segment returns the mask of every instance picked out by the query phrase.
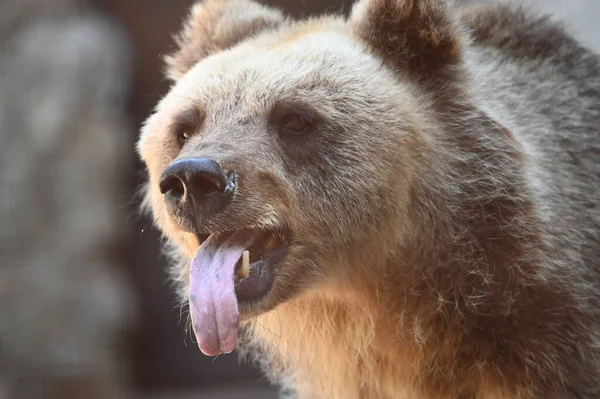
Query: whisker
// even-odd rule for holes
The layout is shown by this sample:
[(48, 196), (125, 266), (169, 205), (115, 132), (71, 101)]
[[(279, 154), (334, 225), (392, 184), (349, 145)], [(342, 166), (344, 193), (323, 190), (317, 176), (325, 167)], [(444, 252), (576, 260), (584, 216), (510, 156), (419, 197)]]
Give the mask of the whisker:
[(255, 321), (266, 331), (270, 333), (274, 336), (279, 338), (280, 339), (281, 339), (281, 335), (278, 335), (273, 332), (267, 328), (261, 323), (257, 320)]
[(282, 334), (281, 333), (282, 325), (281, 320), (281, 316), (278, 308), (277, 310), (276, 308), (279, 321), (279, 338), (278, 347), (281, 347)]
[(288, 301), (287, 304), (291, 305), (304, 310), (310, 310), (309, 308), (296, 304), (291, 301)]
[(265, 87), (268, 91), (270, 91), (274, 98), (277, 94), (273, 89), (263, 82), (259, 80), (256, 77), (250, 76), (250, 80), (251, 79), (255, 82), (260, 84)]

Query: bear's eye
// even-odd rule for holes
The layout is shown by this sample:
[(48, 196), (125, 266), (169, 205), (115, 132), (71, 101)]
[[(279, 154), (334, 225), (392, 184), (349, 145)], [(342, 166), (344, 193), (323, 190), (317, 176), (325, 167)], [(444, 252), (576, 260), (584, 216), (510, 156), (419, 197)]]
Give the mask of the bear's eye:
[(187, 141), (189, 139), (190, 135), (188, 131), (182, 131), (180, 134), (180, 139), (183, 141)]
[(178, 144), (182, 147), (197, 134), (202, 126), (204, 119), (204, 112), (194, 107), (183, 111), (183, 112), (174, 115), (172, 123), (169, 129), (173, 139), (177, 140)]
[(179, 146), (184, 146), (188, 141), (188, 140), (192, 138), (192, 129), (188, 128), (181, 128), (176, 131), (177, 141), (179, 141)]
[(297, 114), (291, 113), (283, 116), (280, 122), (281, 129), (284, 133), (293, 134), (298, 134), (302, 133), (308, 128), (309, 122), (304, 118)]

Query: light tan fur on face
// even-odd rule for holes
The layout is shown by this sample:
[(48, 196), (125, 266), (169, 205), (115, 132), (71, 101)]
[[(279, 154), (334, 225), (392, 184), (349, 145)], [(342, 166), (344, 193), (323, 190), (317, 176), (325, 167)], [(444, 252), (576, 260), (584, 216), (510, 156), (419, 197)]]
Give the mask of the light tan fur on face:
[[(209, 0), (196, 4), (179, 40), (179, 50), (168, 57), (168, 73), (175, 83), (144, 127), (137, 147), (149, 171), (147, 202), (157, 224), (172, 244), (177, 262), (173, 275), (184, 301), (188, 288), (188, 264), (199, 244), (194, 234), (183, 231), (168, 213), (158, 189), (158, 176), (175, 159), (190, 156), (211, 156), (240, 175), (239, 188), (229, 208), (205, 222), (210, 232), (253, 227), (291, 231), (294, 238), (269, 296), (256, 307), (242, 310), (246, 356), (262, 364), (274, 381), (290, 389), (301, 398), (485, 398), (594, 398), (600, 396), (598, 241), (600, 226), (597, 192), (599, 138), (600, 62), (547, 20), (524, 30), (529, 14), (507, 8), (467, 14), (459, 24), (459, 13), (442, 0), (360, 0), (349, 19), (325, 17), (293, 22), (278, 12), (245, 0)], [(271, 122), (274, 111), (301, 107), (316, 115), (315, 129), (300, 140), (278, 135)], [(172, 125), (187, 112), (198, 113), (189, 142), (179, 145)], [(535, 102), (544, 93), (579, 93), (561, 101)], [(560, 52), (546, 52), (548, 32), (560, 43)], [(586, 89), (571, 73), (586, 77)], [(465, 24), (480, 33), (469, 38)], [(525, 54), (543, 47), (533, 59)]]

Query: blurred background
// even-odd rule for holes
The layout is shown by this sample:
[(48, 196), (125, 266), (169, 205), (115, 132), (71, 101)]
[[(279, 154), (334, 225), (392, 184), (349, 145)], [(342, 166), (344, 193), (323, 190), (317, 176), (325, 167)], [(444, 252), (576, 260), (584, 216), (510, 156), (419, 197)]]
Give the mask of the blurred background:
[[(173, 49), (173, 36), (194, 0), (0, 0), (0, 399), (143, 398), (275, 398), (275, 393), (256, 370), (238, 363), (235, 355), (205, 358), (184, 330), (184, 322), (167, 280), (164, 258), (160, 254), (160, 237), (148, 221), (137, 214), (139, 199), (135, 194), (145, 175), (133, 149), (139, 127), (170, 84), (162, 77), (162, 55)], [(587, 45), (598, 49), (600, 4), (599, 0), (539, 0), (538, 5), (565, 18)], [(352, 0), (271, 0), (262, 2), (284, 8), (291, 15), (302, 16), (323, 12), (349, 12)]]

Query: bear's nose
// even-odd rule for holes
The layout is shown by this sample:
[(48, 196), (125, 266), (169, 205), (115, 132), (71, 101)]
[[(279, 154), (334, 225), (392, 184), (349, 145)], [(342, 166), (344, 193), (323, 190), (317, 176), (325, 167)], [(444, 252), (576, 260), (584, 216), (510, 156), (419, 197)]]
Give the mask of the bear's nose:
[(228, 175), (218, 162), (210, 158), (184, 158), (172, 162), (163, 172), (159, 181), (160, 191), (164, 196), (169, 211), (180, 218), (181, 222), (189, 226), (194, 226), (224, 207), (230, 199), (234, 182), (232, 174)]
[(205, 195), (217, 192), (224, 192), (227, 186), (227, 175), (221, 166), (214, 160), (210, 158), (183, 158), (175, 161), (168, 166), (161, 175), (159, 185), (161, 193), (170, 196), (180, 199), (188, 192), (191, 196), (196, 196), (196, 194)]

